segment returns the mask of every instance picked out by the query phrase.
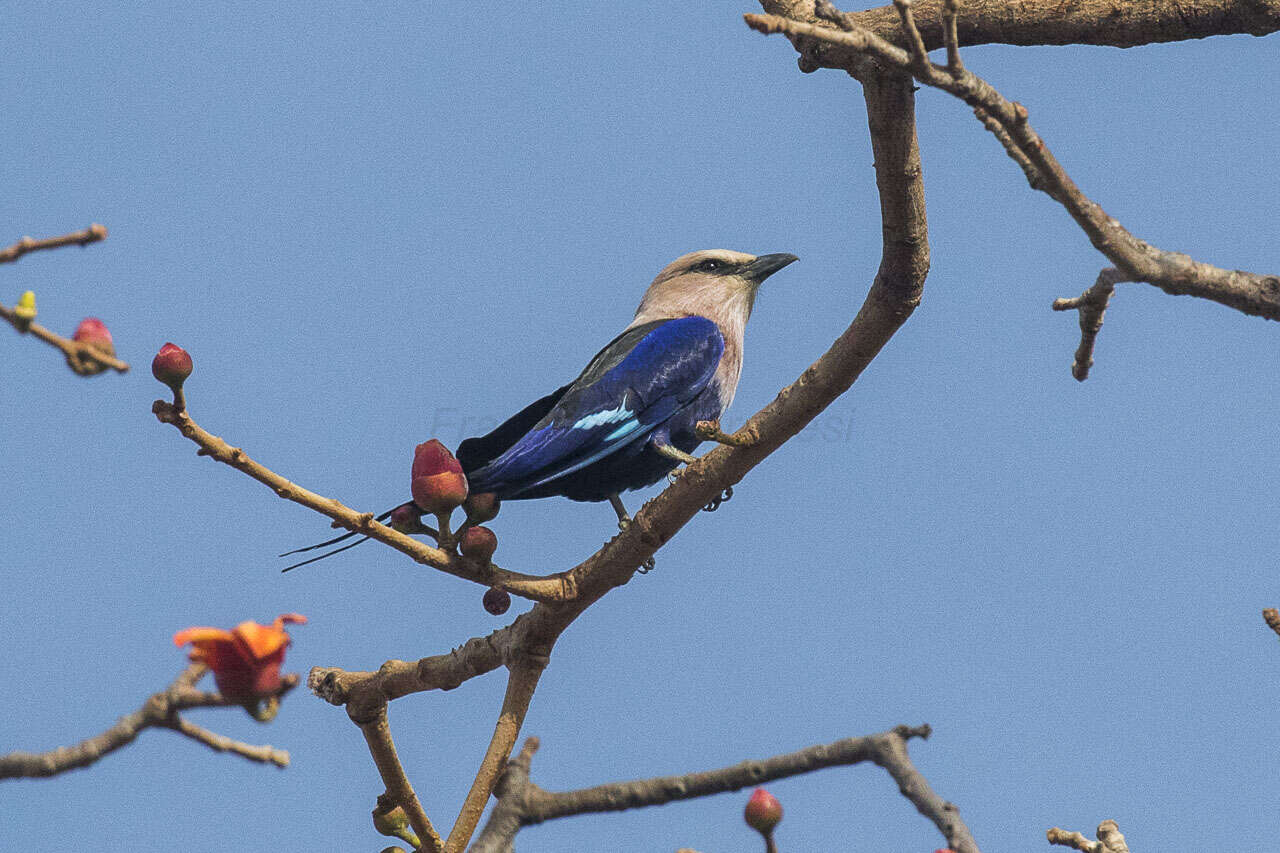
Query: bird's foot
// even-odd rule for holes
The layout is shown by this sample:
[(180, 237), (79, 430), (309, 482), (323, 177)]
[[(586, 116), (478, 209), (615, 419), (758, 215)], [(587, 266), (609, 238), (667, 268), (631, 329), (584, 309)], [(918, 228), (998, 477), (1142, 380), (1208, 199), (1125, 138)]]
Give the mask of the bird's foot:
[(619, 495), (615, 494), (609, 496), (609, 501), (617, 516), (618, 522), (618, 529), (621, 531), (626, 531), (631, 523), (631, 519), (622, 502)]
[(731, 485), (725, 488), (722, 494), (715, 497), (702, 508), (702, 511), (709, 512), (714, 512), (724, 503), (732, 499), (734, 493)]
[(718, 420), (711, 421), (699, 421), (695, 427), (695, 433), (701, 440), (713, 441), (731, 447), (744, 447), (753, 445), (758, 439), (754, 431), (745, 429), (739, 434), (727, 434), (722, 431)]
[(656, 567), (655, 557), (650, 556), (643, 562), (637, 572), (642, 575), (647, 574)]

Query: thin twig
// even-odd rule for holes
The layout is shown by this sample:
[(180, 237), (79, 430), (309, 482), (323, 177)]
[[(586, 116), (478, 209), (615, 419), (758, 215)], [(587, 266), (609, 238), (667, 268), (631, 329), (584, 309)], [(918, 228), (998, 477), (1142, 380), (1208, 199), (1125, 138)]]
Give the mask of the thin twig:
[(1068, 832), (1057, 827), (1053, 827), (1045, 833), (1049, 844), (1070, 847), (1083, 853), (1103, 853), (1103, 847), (1101, 842), (1089, 839), (1078, 831)]
[(1115, 284), (1126, 280), (1123, 273), (1110, 266), (1100, 272), (1095, 283), (1078, 297), (1057, 299), (1052, 305), (1054, 311), (1078, 310), (1081, 339), (1073, 359), (1072, 374), (1077, 381), (1085, 381), (1094, 362), (1093, 353), (1097, 336), (1103, 324), (1104, 316), (1115, 288)]
[(1130, 853), (1126, 840), (1119, 830), (1115, 820), (1103, 820), (1097, 829), (1097, 841), (1093, 841), (1078, 832), (1068, 832), (1055, 827), (1047, 831), (1046, 836), (1050, 844), (1070, 847), (1084, 853)]
[(558, 602), (571, 599), (575, 593), (572, 579), (565, 572), (542, 577), (507, 571), (494, 565), (480, 566), (476, 562), (428, 545), (377, 522), (371, 513), (360, 513), (331, 498), (327, 498), (295, 484), (250, 458), (244, 451), (205, 431), (194, 422), (185, 408), (157, 399), (152, 410), (160, 422), (171, 424), (200, 447), (200, 453), (238, 470), (270, 488), (280, 497), (294, 502), (327, 516), (344, 528), (384, 543), (409, 556), (419, 563), (485, 586), (497, 586), (515, 595), (536, 601)]
[[(207, 671), (203, 664), (192, 664), (164, 690), (149, 697), (139, 709), (122, 717), (109, 729), (72, 746), (58, 748), (42, 753), (14, 752), (0, 757), (0, 779), (46, 777), (93, 764), (102, 757), (130, 743), (146, 728), (157, 727), (173, 729), (219, 751), (229, 751), (254, 761), (270, 761), (280, 766), (288, 764), (288, 754), (270, 747), (257, 747), (230, 740), (187, 723), (178, 715), (181, 710), (205, 707), (242, 707), (242, 701), (195, 689), (194, 684)], [(299, 683), (298, 675), (290, 675), (283, 678), (279, 689), (269, 696), (281, 697)]]
[(965, 69), (959, 51), (958, 21), (959, 7), (959, 0), (943, 0), (942, 12), (944, 41), (947, 53), (947, 63), (948, 71), (954, 76), (958, 75)]
[(290, 762), (289, 752), (266, 745), (256, 746), (232, 739), (204, 728), (180, 716), (174, 716), (164, 726), (195, 740), (218, 752), (229, 752), (259, 763), (271, 763), (282, 768), (287, 767)]
[(390, 732), (385, 706), (382, 713), (370, 721), (360, 724), (372, 757), (386, 788), (387, 795), (395, 801), (404, 811), (422, 844), (422, 849), (437, 853), (444, 851), (443, 841), (432, 825), (402, 767)]
[(6, 321), (21, 333), (28, 334), (60, 350), (66, 359), (70, 369), (78, 375), (87, 376), (95, 375), (109, 369), (122, 373), (128, 372), (130, 365), (90, 345), (61, 336), (34, 322), (25, 324), (20, 321), (13, 310), (0, 303), (0, 318)]
[(15, 243), (0, 250), (0, 263), (11, 263), (29, 252), (59, 248), (71, 245), (83, 246), (103, 240), (107, 237), (107, 228), (96, 223), (82, 230), (59, 236), (38, 240), (25, 236)]

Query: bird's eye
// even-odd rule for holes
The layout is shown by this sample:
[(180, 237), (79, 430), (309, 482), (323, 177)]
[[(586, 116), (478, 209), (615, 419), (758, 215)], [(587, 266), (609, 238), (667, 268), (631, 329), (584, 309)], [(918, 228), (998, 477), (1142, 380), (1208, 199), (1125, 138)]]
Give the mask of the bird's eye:
[(713, 272), (719, 270), (724, 267), (724, 262), (714, 259), (707, 259), (696, 264), (693, 269), (704, 272)]

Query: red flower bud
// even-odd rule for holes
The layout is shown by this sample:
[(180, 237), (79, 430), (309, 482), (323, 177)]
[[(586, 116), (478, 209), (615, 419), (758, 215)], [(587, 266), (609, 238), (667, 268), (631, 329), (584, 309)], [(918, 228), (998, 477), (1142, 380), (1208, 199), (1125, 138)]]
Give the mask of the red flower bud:
[(115, 352), (112, 336), (103, 322), (97, 318), (90, 317), (82, 320), (74, 332), (72, 339), (77, 342), (84, 344), (106, 354), (114, 356)]
[(172, 343), (165, 343), (153, 360), (152, 365), (152, 372), (154, 377), (175, 391), (179, 390), (185, 381), (192, 373), (193, 365), (190, 355), (180, 347)]
[(488, 612), (493, 615), (502, 615), (509, 609), (511, 602), (511, 597), (506, 591), (496, 587), (492, 587), (486, 591), (483, 597), (483, 605)]
[(782, 807), (779, 801), (764, 788), (756, 788), (752, 794), (744, 810), (744, 819), (748, 825), (767, 837), (781, 820), (783, 815)]
[(493, 531), (483, 526), (474, 526), (466, 529), (463, 534), (459, 545), (462, 555), (479, 560), (486, 563), (490, 561), (497, 547), (497, 538)]
[(492, 520), (499, 514), (500, 502), (494, 493), (486, 492), (475, 494), (470, 494), (463, 505), (468, 520), (476, 524), (482, 524)]
[(433, 439), (417, 446), (411, 471), (411, 491), (415, 504), (425, 512), (438, 515), (448, 514), (463, 503), (468, 495), (468, 484), (459, 462), (439, 440)]
[(463, 473), (461, 465), (451, 452), (437, 439), (432, 439), (415, 447), (415, 454), (411, 472), (412, 479), (444, 473)]

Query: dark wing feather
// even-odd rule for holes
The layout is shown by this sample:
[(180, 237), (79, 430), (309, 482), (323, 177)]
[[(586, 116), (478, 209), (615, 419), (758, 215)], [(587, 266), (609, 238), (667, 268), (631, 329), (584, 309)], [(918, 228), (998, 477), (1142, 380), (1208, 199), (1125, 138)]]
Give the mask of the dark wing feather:
[(526, 433), (499, 455), (469, 474), (474, 489), (511, 497), (574, 472), (633, 443), (645, 441), (654, 430), (690, 402), (709, 384), (724, 351), (724, 341), (714, 322), (694, 316), (649, 323), (623, 333), (596, 356), (579, 377)]

